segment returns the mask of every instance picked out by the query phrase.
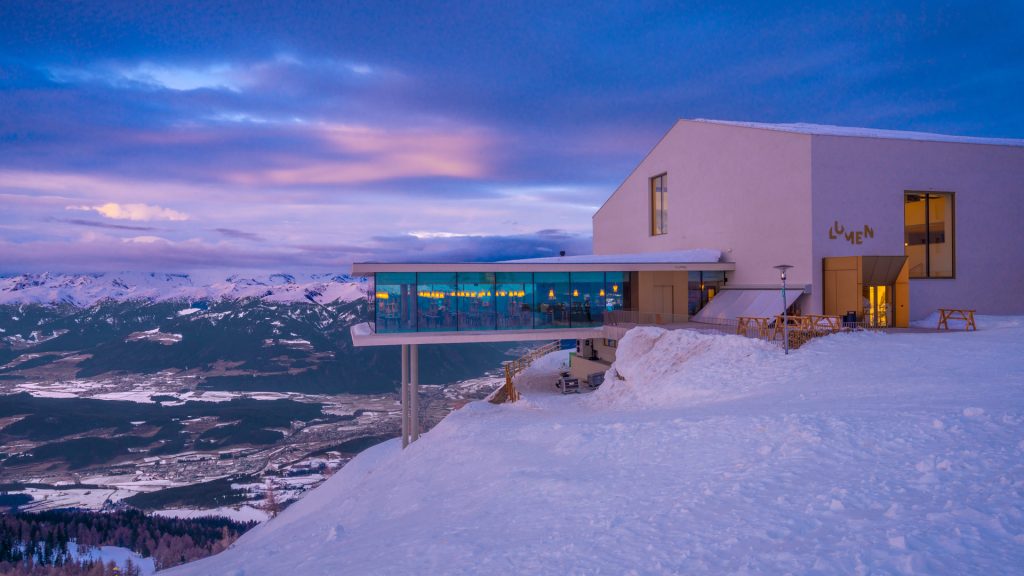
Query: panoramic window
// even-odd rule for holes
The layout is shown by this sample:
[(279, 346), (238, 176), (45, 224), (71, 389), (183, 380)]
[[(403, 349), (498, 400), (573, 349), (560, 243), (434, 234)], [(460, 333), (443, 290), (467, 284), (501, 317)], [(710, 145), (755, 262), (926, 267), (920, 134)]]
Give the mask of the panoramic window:
[(423, 331), (452, 331), (457, 329), (457, 321), (456, 294), (457, 288), (456, 273), (419, 273), (417, 278), (418, 318), (418, 330)]
[(953, 278), (955, 273), (954, 266), (954, 197), (953, 193), (913, 192), (905, 192), (905, 253), (908, 258), (910, 278)]
[(375, 321), (376, 331), (380, 333), (417, 331), (416, 305), (416, 273), (377, 273), (375, 277)]
[(667, 174), (661, 174), (650, 179), (650, 183), (651, 229), (651, 235), (662, 235), (667, 233)]
[(606, 293), (605, 286), (605, 274), (601, 272), (573, 272), (570, 277), (572, 286), (570, 319), (572, 327), (593, 326), (602, 325)]
[(499, 329), (530, 329), (533, 325), (534, 294), (533, 287), (533, 274), (528, 272), (498, 272), (496, 276), (496, 283), (495, 290), (497, 323)]
[(625, 272), (607, 272), (605, 276), (604, 304), (607, 311), (614, 311), (621, 310), (628, 307), (629, 301), (629, 273)]
[(535, 282), (536, 306), (534, 320), (534, 328), (568, 328), (570, 324), (569, 312), (571, 303), (570, 280), (568, 272), (534, 273)]
[(491, 272), (470, 272), (458, 274), (458, 322), (459, 330), (492, 330), (496, 328), (495, 302), (495, 274)]

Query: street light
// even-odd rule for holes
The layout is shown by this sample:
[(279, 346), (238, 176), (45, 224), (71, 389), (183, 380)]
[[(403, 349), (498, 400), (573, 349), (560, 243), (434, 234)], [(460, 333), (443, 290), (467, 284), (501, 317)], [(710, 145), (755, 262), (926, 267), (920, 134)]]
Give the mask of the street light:
[(783, 317), (784, 327), (784, 346), (785, 354), (788, 355), (789, 346), (788, 331), (788, 320), (786, 292), (786, 288), (787, 270), (793, 268), (793, 266), (786, 264), (774, 266), (775, 269), (779, 270), (782, 282)]

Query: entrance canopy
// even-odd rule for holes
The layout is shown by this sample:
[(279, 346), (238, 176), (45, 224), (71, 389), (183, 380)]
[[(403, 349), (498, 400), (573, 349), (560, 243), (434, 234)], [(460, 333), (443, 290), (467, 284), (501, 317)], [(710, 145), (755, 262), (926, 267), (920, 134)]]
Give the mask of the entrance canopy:
[[(783, 313), (781, 290), (753, 289), (730, 289), (722, 291), (692, 318), (693, 321), (710, 323), (735, 320), (740, 317), (761, 317), (770, 318)], [(786, 291), (786, 309), (790, 306), (804, 293), (798, 288)]]

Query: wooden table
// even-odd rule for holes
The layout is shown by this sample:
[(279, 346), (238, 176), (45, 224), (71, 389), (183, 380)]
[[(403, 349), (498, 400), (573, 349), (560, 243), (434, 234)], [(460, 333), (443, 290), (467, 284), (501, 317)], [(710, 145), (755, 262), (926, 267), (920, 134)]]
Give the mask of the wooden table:
[(821, 332), (839, 332), (842, 326), (841, 317), (837, 315), (808, 315), (809, 321), (813, 330)]
[(939, 309), (940, 317), (938, 324), (937, 329), (941, 329), (949, 330), (948, 320), (961, 320), (965, 321), (965, 330), (977, 330), (977, 328), (974, 317), (975, 310), (971, 309), (943, 309)]

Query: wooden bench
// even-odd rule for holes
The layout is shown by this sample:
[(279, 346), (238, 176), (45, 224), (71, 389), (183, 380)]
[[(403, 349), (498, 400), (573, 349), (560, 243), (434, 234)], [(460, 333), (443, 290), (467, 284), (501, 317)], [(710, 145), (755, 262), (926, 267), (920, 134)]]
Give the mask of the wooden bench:
[(737, 334), (746, 336), (751, 327), (756, 328), (758, 337), (762, 338), (766, 338), (770, 330), (770, 325), (771, 319), (764, 317), (737, 317)]
[(942, 330), (949, 330), (948, 320), (963, 320), (965, 323), (965, 330), (977, 330), (974, 316), (975, 310), (971, 309), (943, 309), (938, 309), (940, 314), (937, 329)]

